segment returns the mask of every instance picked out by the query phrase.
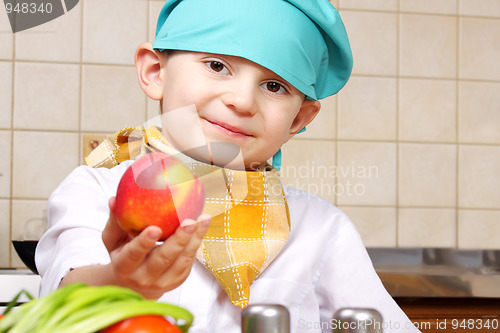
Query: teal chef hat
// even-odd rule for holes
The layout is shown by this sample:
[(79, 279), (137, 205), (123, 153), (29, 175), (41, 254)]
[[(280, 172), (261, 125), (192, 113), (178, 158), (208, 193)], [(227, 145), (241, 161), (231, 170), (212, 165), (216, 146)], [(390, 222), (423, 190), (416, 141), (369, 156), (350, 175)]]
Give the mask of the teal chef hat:
[(269, 69), (283, 78), (312, 100), (323, 99), (338, 92), (346, 83), (352, 71), (352, 55), (345, 28), (337, 11), (327, 0), (167, 0), (160, 13), (153, 48), (159, 50), (177, 50), (194, 51), (243, 57)]

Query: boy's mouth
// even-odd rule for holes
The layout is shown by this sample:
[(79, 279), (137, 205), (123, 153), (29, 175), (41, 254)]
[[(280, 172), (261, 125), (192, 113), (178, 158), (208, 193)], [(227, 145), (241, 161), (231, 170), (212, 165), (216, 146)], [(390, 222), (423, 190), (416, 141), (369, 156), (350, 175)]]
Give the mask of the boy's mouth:
[(244, 130), (240, 128), (221, 122), (217, 121), (212, 121), (205, 118), (204, 119), (204, 120), (211, 124), (217, 130), (222, 132), (227, 135), (229, 135), (235, 137), (251, 137), (252, 135)]

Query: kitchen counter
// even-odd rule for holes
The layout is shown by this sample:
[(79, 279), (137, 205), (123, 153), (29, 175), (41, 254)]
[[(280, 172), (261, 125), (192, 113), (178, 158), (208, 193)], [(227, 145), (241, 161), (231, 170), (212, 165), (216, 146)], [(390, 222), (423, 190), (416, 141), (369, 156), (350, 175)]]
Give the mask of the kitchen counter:
[(445, 249), (429, 249), (415, 248), (411, 249), (393, 248), (372, 248), (368, 250), (376, 270), (389, 293), (394, 297), (465, 297), (500, 298), (500, 250), (467, 250)]
[[(367, 248), (376, 270), (389, 293), (394, 297), (465, 297), (488, 298), (500, 298), (500, 250), (468, 250), (421, 248)], [(11, 300), (20, 290), (25, 289), (33, 296), (37, 296), (41, 277), (28, 270), (16, 269), (0, 269), (0, 305)], [(25, 297), (20, 301), (28, 301)]]
[[(23, 289), (30, 293), (34, 297), (38, 296), (40, 281), (41, 280), (40, 276), (33, 274), (30, 270), (16, 269), (0, 269), (0, 314), (5, 306), (9, 302)], [(20, 303), (30, 301), (24, 294), (19, 300)]]

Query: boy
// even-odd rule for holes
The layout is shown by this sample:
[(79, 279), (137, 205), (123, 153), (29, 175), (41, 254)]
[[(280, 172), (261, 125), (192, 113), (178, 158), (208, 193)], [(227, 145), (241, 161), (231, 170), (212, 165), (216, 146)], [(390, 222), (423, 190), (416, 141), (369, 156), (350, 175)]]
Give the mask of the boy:
[[(318, 100), (337, 93), (347, 81), (352, 67), (351, 54), (345, 30), (336, 10), (325, 0), (167, 0), (159, 17), (155, 43), (141, 45), (135, 55), (140, 86), (150, 98), (160, 101), (162, 112), (162, 133), (154, 127), (142, 130), (126, 129), (95, 151), (86, 162), (93, 166), (115, 166), (110, 169), (79, 167), (62, 183), (49, 199), (49, 217), (51, 228), (41, 240), (37, 250), (37, 265), (42, 277), (42, 294), (69, 283), (79, 281), (94, 285), (113, 284), (129, 287), (148, 297), (185, 307), (196, 316), (191, 332), (239, 332), (241, 308), (253, 303), (281, 303), (290, 310), (292, 332), (311, 332), (330, 331), (332, 312), (343, 307), (371, 307), (380, 311), (385, 320), (385, 332), (418, 332), (384, 289), (372, 266), (358, 234), (346, 216), (331, 204), (304, 192), (281, 186), (278, 171), (265, 163), (272, 157), (278, 162), (280, 147), (313, 120), (321, 108)], [(150, 226), (132, 240), (119, 228), (113, 213), (114, 197), (121, 176), (132, 162), (129, 157), (158, 150), (180, 156), (203, 181), (207, 196), (205, 214), (199, 217), (200, 224), (189, 220), (161, 245), (156, 245), (161, 233), (157, 227)], [(136, 151), (133, 147), (138, 141), (141, 145)], [(135, 135), (142, 140), (133, 141)]]

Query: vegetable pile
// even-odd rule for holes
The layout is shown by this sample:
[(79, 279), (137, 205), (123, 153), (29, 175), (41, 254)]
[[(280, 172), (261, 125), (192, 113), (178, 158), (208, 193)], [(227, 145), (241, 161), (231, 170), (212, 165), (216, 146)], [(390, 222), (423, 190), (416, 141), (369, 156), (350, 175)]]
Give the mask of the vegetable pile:
[[(81, 283), (75, 283), (59, 289), (41, 298), (33, 300), (5, 313), (4, 317), (0, 321), (0, 333), (29, 333), (33, 332), (44, 333), (66, 333), (70, 332), (89, 333), (98, 332), (128, 318), (135, 317), (140, 318), (146, 315), (154, 315), (174, 320), (181, 332), (186, 332), (193, 320), (192, 314), (186, 310), (177, 306), (144, 299), (141, 295), (129, 289), (115, 286), (92, 287)], [(165, 330), (164, 332), (177, 332), (175, 328), (169, 331)]]

